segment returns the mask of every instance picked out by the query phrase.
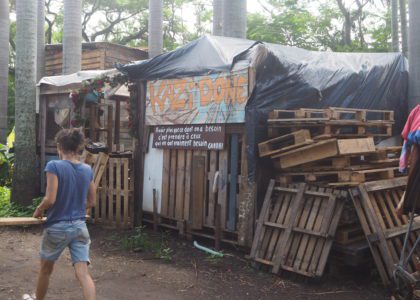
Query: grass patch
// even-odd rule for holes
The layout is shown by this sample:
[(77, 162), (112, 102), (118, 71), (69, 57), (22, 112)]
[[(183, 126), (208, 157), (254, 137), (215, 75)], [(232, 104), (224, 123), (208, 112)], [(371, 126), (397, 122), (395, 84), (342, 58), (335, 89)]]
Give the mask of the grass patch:
[(124, 237), (121, 241), (122, 246), (125, 250), (136, 251), (148, 251), (153, 253), (156, 258), (162, 259), (166, 261), (172, 261), (173, 251), (168, 244), (168, 234), (163, 232), (158, 240), (153, 239), (144, 231), (145, 227), (136, 227), (134, 230), (134, 234)]
[(0, 217), (31, 217), (36, 208), (42, 200), (42, 197), (35, 198), (30, 206), (24, 207), (18, 204), (10, 202), (11, 192), (10, 188), (4, 186), (0, 186)]

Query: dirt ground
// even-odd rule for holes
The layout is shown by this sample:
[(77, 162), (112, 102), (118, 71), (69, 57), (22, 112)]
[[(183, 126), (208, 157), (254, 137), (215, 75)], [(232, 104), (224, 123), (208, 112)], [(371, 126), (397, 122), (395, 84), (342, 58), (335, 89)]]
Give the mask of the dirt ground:
[[(244, 254), (236, 251), (225, 251), (229, 256), (216, 261), (193, 247), (191, 242), (170, 236), (168, 241), (173, 252), (171, 262), (154, 258), (153, 254), (147, 251), (135, 252), (122, 249), (120, 238), (128, 233), (103, 229), (98, 226), (90, 225), (92, 243), (91, 254), (92, 266), (91, 271), (97, 287), (98, 299), (115, 299), (119, 300), (140, 299), (359, 299), (389, 299), (389, 295), (375, 276), (369, 276), (372, 270), (353, 270), (344, 268), (331, 272), (331, 265), (325, 277), (318, 280), (309, 280), (289, 274), (277, 276), (252, 268), (250, 262), (244, 259)], [(40, 227), (22, 228), (14, 227), (0, 229), (0, 299), (20, 299), (24, 293), (30, 293), (34, 291), (38, 268), (38, 250), (42, 232)], [(81, 291), (74, 275), (67, 249), (57, 263), (54, 270), (47, 299), (82, 299)]]

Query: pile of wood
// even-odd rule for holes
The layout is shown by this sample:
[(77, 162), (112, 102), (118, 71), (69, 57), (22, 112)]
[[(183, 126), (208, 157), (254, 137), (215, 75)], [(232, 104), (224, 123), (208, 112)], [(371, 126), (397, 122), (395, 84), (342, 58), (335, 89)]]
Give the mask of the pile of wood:
[[(285, 270), (311, 277), (322, 276), (333, 242), (343, 247), (365, 241), (368, 245), (384, 285), (389, 285), (394, 265), (398, 262), (408, 221), (407, 216), (399, 216), (396, 212), (397, 205), (405, 189), (406, 177), (393, 178), (398, 174), (398, 164), (401, 147), (378, 148), (375, 144), (375, 139), (391, 136), (394, 120), (392, 111), (332, 108), (322, 109), (277, 110), (270, 113), (268, 122), (270, 139), (259, 144), (259, 152), (261, 157), (271, 158), (276, 170), (276, 178), (270, 182), (258, 220), (250, 256), (256, 262), (270, 267), (273, 273)], [(407, 242), (410, 250), (420, 235), (420, 222), (416, 221), (413, 227), (414, 231)], [(409, 272), (414, 274), (416, 261), (414, 258), (408, 265)]]
[(391, 136), (394, 120), (392, 111), (332, 108), (324, 109), (275, 110), (270, 113), (268, 122), (270, 139), (259, 144), (260, 157), (267, 157), (271, 158), (276, 169), (276, 181), (285, 184), (296, 182), (309, 182), (331, 187), (354, 186), (367, 181), (394, 178), (398, 173), (398, 166), (400, 147), (376, 148), (374, 138)]

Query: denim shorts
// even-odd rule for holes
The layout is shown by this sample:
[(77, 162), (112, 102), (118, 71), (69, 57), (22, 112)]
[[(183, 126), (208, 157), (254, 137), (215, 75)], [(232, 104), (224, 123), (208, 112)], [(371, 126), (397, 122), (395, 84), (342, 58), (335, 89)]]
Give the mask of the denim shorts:
[(54, 262), (58, 259), (65, 248), (68, 247), (70, 252), (73, 265), (78, 262), (86, 262), (90, 265), (89, 254), (90, 242), (91, 244), (89, 233), (86, 224), (84, 220), (77, 220), (75, 221), (62, 221), (55, 223), (44, 229), (40, 253), (41, 259)]

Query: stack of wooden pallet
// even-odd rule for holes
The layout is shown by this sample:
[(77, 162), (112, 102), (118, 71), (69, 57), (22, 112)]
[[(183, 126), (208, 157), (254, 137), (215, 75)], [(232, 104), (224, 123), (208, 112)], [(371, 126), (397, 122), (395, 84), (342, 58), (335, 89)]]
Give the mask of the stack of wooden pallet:
[(270, 113), (268, 122), (270, 139), (259, 144), (260, 157), (270, 157), (277, 171), (276, 180), (284, 185), (294, 182), (311, 182), (332, 187), (356, 185), (360, 183), (373, 180), (393, 178), (398, 172), (398, 158), (401, 147), (376, 148), (374, 142), (374, 138), (391, 136), (394, 120), (392, 111), (332, 108), (324, 109), (275, 110)]
[[(398, 175), (398, 164), (401, 147), (378, 148), (375, 144), (375, 139), (391, 136), (394, 120), (392, 111), (333, 108), (324, 109), (276, 110), (270, 113), (268, 122), (270, 139), (258, 145), (260, 157), (271, 158), (276, 171), (276, 178), (270, 182), (258, 220), (250, 256), (257, 262), (271, 267), (272, 272), (277, 273), (282, 269), (313, 277), (322, 275), (333, 241), (344, 246), (367, 239), (385, 285), (389, 283), (389, 275), (392, 268), (387, 269), (379, 262), (384, 261), (390, 266), (398, 260), (398, 252), (401, 248), (401, 237), (405, 229), (407, 220), (396, 215), (395, 210), (401, 191), (389, 190), (370, 199), (368, 193), (360, 194), (364, 186), (376, 186), (386, 189), (396, 186), (400, 189), (406, 179), (393, 177)], [(374, 229), (366, 217), (382, 219), (386, 215), (390, 234), (383, 242), (389, 246), (394, 246), (391, 259), (387, 253), (378, 253), (376, 241), (371, 238), (381, 230), (389, 230), (386, 225)], [(372, 200), (380, 208), (372, 211), (368, 209)], [(351, 194), (353, 203), (345, 196), (349, 190)], [(390, 239), (397, 235), (398, 230), (398, 237), (392, 245)], [(396, 220), (393, 224), (391, 218)]]

